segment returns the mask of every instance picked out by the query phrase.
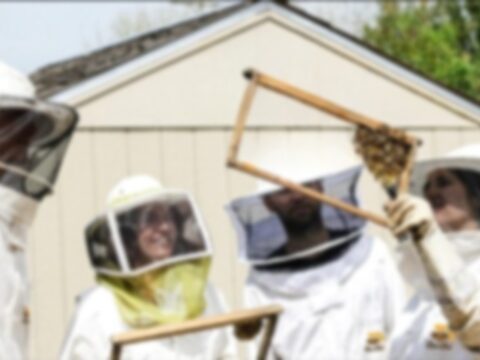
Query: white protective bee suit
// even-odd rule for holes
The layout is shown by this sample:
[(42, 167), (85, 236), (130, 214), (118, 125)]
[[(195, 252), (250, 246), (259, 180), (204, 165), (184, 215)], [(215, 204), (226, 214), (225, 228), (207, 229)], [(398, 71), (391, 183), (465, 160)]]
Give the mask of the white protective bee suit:
[(27, 232), (34, 218), (37, 206), (41, 199), (51, 191), (60, 167), (62, 159), (77, 120), (75, 112), (69, 108), (35, 99), (34, 87), (27, 77), (6, 65), (0, 62), (0, 359), (16, 360), (26, 358), (28, 347), (28, 327), (30, 315), (28, 305), (29, 284), (26, 266)]
[(26, 358), (29, 319), (28, 300), (28, 279), (26, 269), (26, 256), (24, 248), (28, 229), (35, 213), (37, 202), (2, 186), (0, 190), (1, 201), (0, 206), (0, 323), (0, 359), (22, 359)]
[[(101, 284), (80, 296), (77, 301), (76, 310), (64, 342), (60, 358), (64, 360), (106, 360), (111, 356), (112, 344), (110, 340), (112, 336), (138, 327), (126, 321), (112, 288)], [(232, 334), (225, 328), (206, 331), (129, 345), (123, 348), (121, 359), (125, 360), (170, 359), (174, 360), (187, 359), (233, 359), (235, 354), (235, 346)], [(109, 203), (115, 202), (120, 198), (130, 198), (127, 202), (136, 201), (144, 195), (151, 193), (160, 193), (164, 191), (156, 180), (148, 176), (141, 175), (128, 178), (120, 182), (112, 191), (109, 196)], [(208, 281), (202, 296), (206, 305), (199, 316), (217, 315), (226, 311), (225, 303), (222, 296)], [(170, 307), (174, 312), (182, 307), (182, 298), (177, 297), (177, 293), (171, 293), (167, 300), (159, 290), (163, 308)], [(105, 266), (96, 258), (95, 249), (96, 245), (88, 244), (91, 261), (97, 272), (109, 273)], [(133, 265), (129, 265), (133, 276), (136, 270)], [(155, 263), (149, 267), (155, 271)], [(195, 241), (199, 241), (199, 234)], [(189, 229), (193, 226), (190, 222)], [(102, 251), (98, 253), (103, 256)]]
[[(414, 240), (405, 241), (399, 246), (403, 257), (401, 268), (408, 270), (405, 274), (408, 282), (413, 286), (415, 293), (409, 303), (398, 327), (395, 331), (395, 338), (390, 355), (392, 359), (480, 359), (480, 230), (476, 229), (454, 231), (447, 229), (442, 230), (436, 221), (431, 207), (425, 200), (406, 194), (388, 208), (395, 231), (400, 235), (413, 230)], [(449, 171), (467, 171), (480, 179), (480, 145), (469, 145), (451, 152), (442, 158), (421, 162), (416, 165), (412, 177), (412, 194), (424, 196), (428, 175), (443, 168)], [(476, 182), (467, 193), (471, 201), (479, 203), (480, 198), (476, 188), (480, 183)]]
[[(267, 205), (266, 196), (275, 192), (270, 191), (233, 201), (228, 208), (239, 235), (240, 251), (251, 266), (245, 287), (245, 301), (248, 306), (255, 307), (274, 303), (284, 306), (284, 311), (280, 317), (269, 353), (269, 359), (321, 360), (370, 359), (385, 359), (387, 353), (389, 336), (395, 325), (397, 317), (403, 304), (403, 287), (395, 265), (382, 240), (369, 235), (365, 231), (365, 221), (325, 204), (318, 205), (318, 214), (329, 235), (325, 242), (291, 253), (282, 250), (291, 242), (285, 223)], [(360, 168), (356, 167), (301, 183), (318, 184), (325, 193), (355, 205), (358, 205), (356, 192)]]

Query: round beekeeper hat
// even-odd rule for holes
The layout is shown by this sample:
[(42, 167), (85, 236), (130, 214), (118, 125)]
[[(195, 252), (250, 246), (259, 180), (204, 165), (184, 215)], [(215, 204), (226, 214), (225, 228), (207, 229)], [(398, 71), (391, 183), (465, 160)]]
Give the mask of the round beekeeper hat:
[(411, 189), (412, 193), (419, 195), (423, 194), (423, 187), (425, 184), (429, 174), (436, 169), (450, 169), (469, 170), (480, 174), (480, 144), (469, 144), (453, 150), (443, 156), (421, 161), (415, 164), (411, 178)]
[(63, 105), (55, 104), (35, 98), (35, 90), (33, 85), (27, 77), (4, 63), (0, 62), (0, 166), (3, 170), (0, 175), (0, 183), (34, 198), (39, 199), (52, 190), (64, 155), (78, 119), (76, 112), (71, 108)]
[(31, 118), (35, 120), (36, 126), (36, 134), (34, 138), (38, 145), (45, 144), (59, 137), (71, 126), (70, 122), (65, 120), (76, 116), (74, 110), (68, 107), (62, 105), (49, 103), (35, 99), (35, 87), (28, 77), (4, 63), (0, 62), (0, 109), (3, 111), (17, 111), (34, 112), (38, 115)]
[[(345, 170), (359, 165), (357, 158), (343, 157), (324, 159), (321, 162), (316, 159), (307, 159), (303, 158), (298, 161), (290, 161), (286, 162), (282, 157), (277, 155), (275, 152), (260, 154), (257, 161), (258, 166), (281, 177), (297, 183), (307, 183), (312, 180), (323, 178), (339, 173)], [(257, 179), (257, 189), (258, 193), (266, 193), (281, 189), (281, 186), (266, 180)]]

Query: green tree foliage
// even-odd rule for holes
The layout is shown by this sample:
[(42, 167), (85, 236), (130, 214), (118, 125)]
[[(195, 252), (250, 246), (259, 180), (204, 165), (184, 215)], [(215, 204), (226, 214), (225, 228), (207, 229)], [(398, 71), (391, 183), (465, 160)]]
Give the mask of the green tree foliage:
[(375, 24), (365, 26), (363, 36), (367, 42), (389, 55), (427, 75), (475, 99), (480, 101), (480, 0), (439, 0), (435, 2), (427, 1), (407, 3), (396, 0), (380, 0), (380, 13)]

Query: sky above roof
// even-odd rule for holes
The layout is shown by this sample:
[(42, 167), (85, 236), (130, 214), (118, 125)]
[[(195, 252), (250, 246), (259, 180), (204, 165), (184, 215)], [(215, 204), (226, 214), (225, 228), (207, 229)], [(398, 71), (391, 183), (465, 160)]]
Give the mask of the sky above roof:
[[(83, 54), (152, 28), (161, 27), (208, 12), (238, 3), (238, 0), (203, 1), (201, 5), (178, 1), (105, 2), (0, 2), (0, 60), (6, 62), (22, 71), (29, 73), (45, 65)], [(291, 2), (316, 16), (321, 17), (344, 30), (358, 34), (363, 24), (374, 19), (377, 8), (374, 2), (361, 3), (354, 1), (310, 1), (301, 0)]]

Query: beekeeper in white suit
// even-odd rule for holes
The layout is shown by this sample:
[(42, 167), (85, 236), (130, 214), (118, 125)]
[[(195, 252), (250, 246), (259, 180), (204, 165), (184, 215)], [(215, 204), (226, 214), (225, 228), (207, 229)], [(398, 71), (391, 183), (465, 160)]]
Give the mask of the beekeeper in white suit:
[(469, 359), (480, 358), (480, 145), (468, 145), (452, 152), (442, 158), (421, 162), (416, 165), (412, 177), (412, 195), (405, 195), (385, 206), (395, 233), (404, 238), (409, 236), (413, 240), (401, 242), (400, 250), (403, 255), (403, 268), (408, 270), (407, 279), (415, 288), (415, 295), (409, 303), (398, 329), (391, 355), (391, 359)]
[(29, 287), (26, 267), (27, 231), (33, 220), (38, 203), (51, 191), (60, 167), (62, 159), (77, 121), (76, 113), (70, 108), (36, 99), (34, 87), (27, 77), (6, 65), (0, 62), (0, 359), (16, 360), (26, 358), (28, 343), (28, 326), (29, 320), (28, 293)]
[[(403, 303), (403, 286), (396, 268), (382, 240), (369, 235), (365, 231), (366, 221), (323, 203), (319, 203), (285, 189), (275, 189), (235, 200), (227, 206), (239, 237), (240, 251), (251, 267), (246, 284), (245, 295), (246, 304), (253, 307), (274, 303), (283, 305), (284, 311), (279, 320), (269, 354), (270, 359), (320, 360), (371, 359), (385, 359), (387, 354), (389, 338)], [(338, 172), (311, 177), (301, 183), (357, 206), (357, 184), (361, 171), (359, 166)], [(299, 171), (292, 171), (289, 178), (299, 179)]]
[[(97, 273), (97, 286), (81, 296), (61, 353), (61, 360), (85, 360), (108, 359), (112, 350), (111, 337), (125, 331), (159, 325), (178, 323), (186, 320), (225, 312), (225, 305), (219, 293), (208, 281), (211, 252), (210, 243), (199, 213), (191, 197), (183, 191), (163, 189), (155, 179), (145, 175), (128, 177), (115, 186), (108, 196), (108, 209), (106, 214), (96, 218), (86, 229), (86, 240), (91, 263)], [(234, 357), (235, 353), (232, 334), (223, 328), (126, 346), (122, 352), (122, 359), (145, 360), (150, 359), (225, 359)], [(196, 235), (194, 239), (188, 236), (194, 226)]]

